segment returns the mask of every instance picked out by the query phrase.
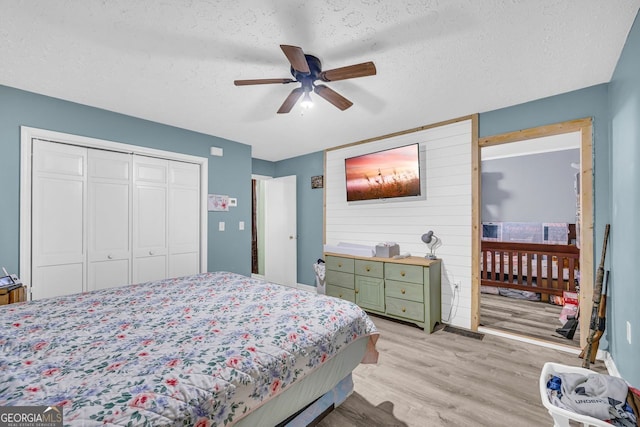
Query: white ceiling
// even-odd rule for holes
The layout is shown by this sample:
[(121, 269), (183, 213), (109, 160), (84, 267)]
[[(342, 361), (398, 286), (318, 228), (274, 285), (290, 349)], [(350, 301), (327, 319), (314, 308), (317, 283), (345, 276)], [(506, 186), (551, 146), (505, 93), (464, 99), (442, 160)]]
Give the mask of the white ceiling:
[[(261, 0), (0, 0), (0, 84), (6, 85), (233, 140), (253, 146), (253, 157), (274, 161), (469, 114), (488, 111), (609, 81), (640, 4), (640, 0), (325, 0), (321, 1)], [(343, 112), (314, 94), (315, 108), (303, 113), (298, 104), (288, 115), (275, 114), (294, 85), (233, 86), (233, 79), (290, 78), (289, 65), (278, 45), (293, 44), (320, 58), (325, 70), (373, 60), (378, 72), (376, 76), (326, 83), (355, 104)]]

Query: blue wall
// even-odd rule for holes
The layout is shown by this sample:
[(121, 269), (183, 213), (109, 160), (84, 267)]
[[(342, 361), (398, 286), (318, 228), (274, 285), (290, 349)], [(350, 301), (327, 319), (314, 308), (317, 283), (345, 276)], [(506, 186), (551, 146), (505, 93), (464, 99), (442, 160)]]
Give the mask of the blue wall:
[(605, 225), (610, 222), (610, 209), (609, 190), (610, 186), (609, 171), (609, 129), (608, 84), (602, 84), (591, 87), (502, 109), (479, 114), (479, 136), (483, 137), (556, 123), (571, 120), (591, 117), (593, 121), (594, 179), (594, 212), (595, 216), (594, 249), (594, 262), (599, 262)]
[(323, 188), (317, 189), (311, 189), (311, 176), (324, 175), (324, 152), (317, 152), (310, 154), (275, 162), (275, 177), (296, 175), (297, 201), (298, 258), (297, 267), (298, 283), (315, 286), (315, 276), (312, 265), (322, 256), (323, 248), (323, 225), (324, 205)]
[[(638, 186), (640, 182), (640, 15), (637, 15), (609, 86), (611, 126), (611, 266), (609, 309), (609, 322), (606, 327), (610, 343), (610, 351), (622, 376), (634, 386), (640, 387), (640, 311), (637, 306), (640, 301), (640, 281), (638, 277), (638, 262), (640, 256), (640, 190)], [(627, 340), (627, 321), (631, 326), (631, 345)]]
[[(19, 202), (20, 180), (20, 125), (79, 135), (209, 158), (209, 193), (226, 194), (238, 198), (238, 206), (227, 212), (209, 212), (208, 270), (226, 270), (248, 275), (251, 271), (250, 248), (250, 226), (243, 231), (238, 230), (238, 221), (250, 224), (251, 218), (251, 150), (250, 146), (215, 137), (152, 122), (0, 85), (0, 195), (3, 201), (0, 211), (0, 263), (12, 272), (17, 272), (19, 264)], [(224, 157), (209, 157), (210, 146), (222, 147), (224, 151)], [(218, 232), (218, 221), (226, 221), (226, 232)]]
[(296, 175), (297, 219), (297, 228), (298, 236), (297, 247), (298, 251), (297, 270), (297, 283), (315, 286), (315, 276), (312, 266), (323, 254), (323, 225), (324, 189), (311, 189), (311, 176), (324, 175), (324, 152), (317, 152), (309, 154), (276, 162), (270, 162), (258, 159), (253, 159), (253, 174), (276, 177)]
[(256, 175), (261, 175), (271, 177), (275, 177), (275, 163), (268, 161), (254, 158), (252, 161), (252, 173)]

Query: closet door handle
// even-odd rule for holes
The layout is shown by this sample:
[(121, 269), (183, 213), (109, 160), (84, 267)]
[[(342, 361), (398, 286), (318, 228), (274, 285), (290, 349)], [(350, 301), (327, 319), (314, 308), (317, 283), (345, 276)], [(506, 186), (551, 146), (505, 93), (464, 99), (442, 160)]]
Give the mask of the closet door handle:
[(154, 255), (154, 252), (153, 251), (149, 251), (149, 255)]
[(110, 253), (108, 256), (107, 254), (107, 258), (110, 260), (114, 258), (113, 257)]

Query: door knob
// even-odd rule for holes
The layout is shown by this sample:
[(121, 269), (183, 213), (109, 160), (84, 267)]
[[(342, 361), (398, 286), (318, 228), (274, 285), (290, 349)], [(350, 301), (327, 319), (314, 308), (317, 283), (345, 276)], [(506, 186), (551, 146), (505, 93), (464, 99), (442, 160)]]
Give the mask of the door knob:
[(149, 255), (154, 255), (154, 252), (153, 251), (149, 251)]
[(291, 240), (295, 239), (294, 238), (294, 236), (290, 235), (289, 238)]
[(110, 254), (106, 256), (108, 257), (107, 258), (111, 260), (112, 258), (113, 260), (113, 256)]

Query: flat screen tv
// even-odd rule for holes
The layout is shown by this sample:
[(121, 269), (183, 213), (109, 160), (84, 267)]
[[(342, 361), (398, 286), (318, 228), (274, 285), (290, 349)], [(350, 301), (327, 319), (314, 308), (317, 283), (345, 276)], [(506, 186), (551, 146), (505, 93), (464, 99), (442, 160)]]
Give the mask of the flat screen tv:
[(420, 161), (419, 154), (419, 143), (379, 151), (345, 159), (346, 186), (347, 202), (381, 199), (388, 199), (417, 196), (421, 195)]

